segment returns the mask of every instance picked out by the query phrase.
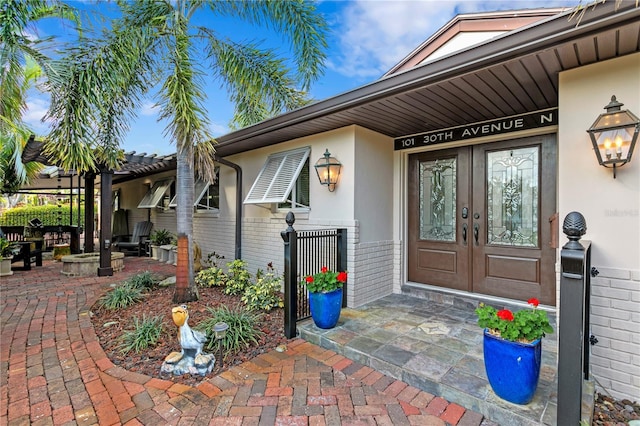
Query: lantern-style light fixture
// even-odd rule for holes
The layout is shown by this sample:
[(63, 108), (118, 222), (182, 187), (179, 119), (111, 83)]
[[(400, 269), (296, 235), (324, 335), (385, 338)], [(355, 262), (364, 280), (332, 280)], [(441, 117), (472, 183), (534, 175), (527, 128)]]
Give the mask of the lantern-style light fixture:
[(612, 96), (611, 101), (605, 108), (607, 112), (601, 114), (587, 131), (589, 134), (600, 165), (613, 169), (613, 177), (616, 178), (616, 168), (630, 162), (632, 155), (640, 130), (640, 119), (628, 110), (620, 110), (624, 104), (617, 101), (616, 97)]
[(330, 192), (334, 191), (339, 177), (342, 165), (337, 159), (331, 156), (331, 155), (327, 148), (322, 157), (315, 163), (314, 167), (318, 176), (320, 183), (327, 186)]

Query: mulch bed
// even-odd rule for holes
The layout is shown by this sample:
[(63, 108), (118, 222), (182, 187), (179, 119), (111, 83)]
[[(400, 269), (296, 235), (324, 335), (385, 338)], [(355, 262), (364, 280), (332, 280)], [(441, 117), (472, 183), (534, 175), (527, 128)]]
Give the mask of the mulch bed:
[[(166, 356), (175, 351), (181, 351), (177, 336), (178, 330), (171, 317), (171, 309), (178, 305), (172, 301), (174, 286), (165, 288), (159, 288), (146, 293), (143, 301), (127, 308), (111, 311), (101, 308), (97, 302), (92, 309), (92, 322), (99, 341), (107, 356), (114, 364), (127, 370), (158, 378), (168, 379), (178, 383), (192, 386), (196, 385), (206, 378), (191, 375), (175, 376), (160, 375), (161, 366)], [(259, 355), (272, 350), (288, 341), (284, 335), (284, 309), (278, 308), (262, 314), (259, 324), (262, 335), (257, 345), (253, 345), (235, 353), (226, 354), (222, 370), (217, 362), (214, 370), (209, 377), (222, 372), (232, 366), (238, 365)], [(124, 355), (119, 347), (123, 330), (133, 329), (134, 317), (141, 319), (143, 315), (163, 317), (163, 333), (157, 345), (140, 353), (130, 352)], [(208, 316), (207, 307), (216, 307), (222, 305), (230, 306), (241, 304), (239, 296), (225, 295), (220, 288), (199, 288), (199, 300), (188, 303), (189, 317), (188, 324), (193, 328)]]
[(632, 402), (625, 399), (621, 400), (617, 400), (611, 397), (597, 393), (592, 425), (615, 426), (626, 426), (630, 420), (640, 420), (640, 405), (636, 402)]

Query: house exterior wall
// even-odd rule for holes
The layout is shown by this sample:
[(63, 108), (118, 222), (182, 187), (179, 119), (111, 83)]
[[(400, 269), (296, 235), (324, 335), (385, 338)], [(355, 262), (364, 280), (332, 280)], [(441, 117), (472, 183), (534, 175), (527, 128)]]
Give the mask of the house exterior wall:
[[(559, 210), (561, 220), (572, 210), (584, 214), (588, 231), (583, 238), (592, 242), (592, 264), (601, 273), (592, 279), (591, 316), (592, 333), (597, 337), (598, 343), (592, 347), (591, 368), (597, 384), (615, 397), (640, 401), (640, 296), (640, 163), (637, 144), (634, 160), (617, 170), (617, 178), (613, 179), (612, 170), (599, 166), (586, 130), (590, 127), (614, 94), (625, 108), (640, 116), (640, 53), (563, 72), (560, 76), (559, 97)], [(561, 244), (566, 241), (561, 233)]]
[[(303, 138), (225, 158), (241, 167), (243, 175), (243, 198), (248, 193), (269, 155), (275, 153), (305, 147), (311, 147), (309, 158), (310, 164), (310, 207), (308, 211), (294, 210), (296, 220), (293, 227), (297, 230), (336, 228), (341, 227), (354, 228), (353, 211), (353, 167), (347, 166), (353, 164), (354, 152), (354, 127), (346, 127), (310, 137)], [(284, 263), (284, 247), (280, 232), (287, 228), (285, 217), (289, 210), (285, 209), (278, 210), (267, 204), (243, 204), (242, 243), (242, 259), (247, 262), (249, 271), (254, 272), (259, 268), (264, 270), (271, 261), (277, 269), (281, 269)], [(203, 257), (207, 251), (224, 254), (227, 262), (234, 257), (235, 220), (236, 196), (235, 191), (236, 175), (231, 168), (222, 166), (220, 175), (221, 197), (220, 217), (206, 221), (205, 232), (201, 233), (196, 232), (194, 237), (203, 250)], [(328, 148), (332, 155), (340, 160), (343, 165), (340, 180), (334, 192), (329, 192), (326, 187), (319, 184), (313, 165), (324, 153)], [(215, 241), (203, 241), (210, 238)], [(353, 250), (350, 244), (349, 253)]]
[(175, 212), (171, 210), (164, 211), (160, 209), (138, 209), (137, 207), (140, 201), (144, 196), (155, 181), (163, 179), (170, 176), (175, 176), (175, 172), (166, 172), (149, 177), (130, 181), (120, 184), (113, 185), (113, 190), (120, 190), (120, 208), (127, 210), (127, 214), (129, 231), (132, 232), (135, 223), (148, 220), (150, 219), (153, 224), (153, 230), (162, 229), (166, 229), (175, 234), (176, 230), (176, 225)]
[(355, 127), (354, 182), (354, 197), (355, 218), (358, 223), (358, 233), (354, 237), (354, 262), (349, 265), (355, 294), (354, 306), (361, 305), (393, 292), (394, 267), (393, 260), (394, 253), (393, 228), (393, 196), (394, 192), (393, 179), (393, 142), (391, 138), (361, 127)]
[[(293, 211), (297, 218), (293, 227), (297, 230), (336, 228), (347, 228), (347, 258), (350, 277), (347, 298), (348, 306), (358, 306), (392, 292), (393, 272), (392, 203), (383, 201), (392, 191), (393, 159), (392, 142), (389, 138), (363, 128), (349, 126), (344, 128), (225, 158), (241, 167), (243, 172), (243, 197), (247, 194), (269, 154), (310, 146), (310, 211)], [(264, 270), (270, 261), (279, 270), (284, 263), (284, 250), (280, 232), (286, 229), (285, 217), (288, 210), (275, 210), (271, 206), (244, 204), (243, 209), (242, 238), (242, 259), (247, 261), (249, 271)], [(235, 202), (235, 171), (222, 165), (220, 175), (221, 195), (220, 199), (221, 207), (218, 217), (194, 218), (194, 239), (202, 249), (203, 257), (212, 252), (225, 256), (223, 264), (234, 258)], [(313, 165), (327, 150), (344, 165), (335, 191), (330, 192), (318, 182)]]

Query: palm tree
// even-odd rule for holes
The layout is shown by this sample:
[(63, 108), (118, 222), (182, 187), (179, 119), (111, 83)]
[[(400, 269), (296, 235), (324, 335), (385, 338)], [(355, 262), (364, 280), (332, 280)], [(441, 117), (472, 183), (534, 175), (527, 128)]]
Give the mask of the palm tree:
[[(56, 124), (50, 136), (47, 153), (57, 155), (64, 167), (91, 168), (91, 162), (83, 163), (90, 151), (96, 153), (92, 161), (117, 168), (117, 151), (124, 129), (143, 92), (156, 88), (160, 117), (168, 122), (166, 129), (177, 149), (177, 215), (178, 252), (177, 281), (174, 301), (178, 303), (196, 300), (198, 296), (193, 275), (193, 233), (194, 169), (202, 177), (212, 182), (215, 177), (213, 156), (215, 143), (209, 131), (208, 112), (204, 105), (206, 94), (201, 86), (206, 73), (221, 80), (235, 105), (235, 120), (240, 126), (254, 123), (277, 113), (297, 107), (306, 102), (306, 90), (321, 73), (324, 57), (326, 24), (312, 3), (301, 0), (269, 1), (137, 0), (131, 2), (118, 1), (123, 16), (115, 22), (102, 41), (80, 47), (73, 52), (72, 59), (60, 64), (61, 79), (52, 85), (53, 99), (50, 114)], [(195, 25), (197, 18), (206, 17), (206, 13), (242, 20), (280, 32), (290, 43), (295, 70), (289, 70), (287, 59), (279, 56), (274, 50), (225, 38), (213, 28)]]
[(54, 41), (53, 37), (36, 38), (36, 23), (42, 19), (54, 17), (77, 22), (77, 17), (74, 11), (66, 5), (57, 1), (37, 0), (24, 1), (18, 0), (5, 0), (0, 5), (0, 176), (2, 183), (1, 192), (9, 193), (18, 189), (36, 175), (42, 166), (34, 162), (23, 164), (21, 158), (24, 147), (33, 133), (23, 121), (22, 117), (26, 109), (26, 91), (31, 88), (40, 77), (48, 78), (51, 71), (49, 58), (45, 53)]

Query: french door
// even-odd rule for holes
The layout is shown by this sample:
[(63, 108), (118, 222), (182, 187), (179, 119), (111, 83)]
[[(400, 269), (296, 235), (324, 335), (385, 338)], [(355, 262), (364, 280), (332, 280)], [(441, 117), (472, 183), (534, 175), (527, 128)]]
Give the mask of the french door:
[(551, 244), (555, 221), (550, 222), (556, 211), (556, 145), (554, 134), (509, 141), (414, 154), (409, 157), (408, 195), (408, 281), (477, 293), (521, 300), (536, 297), (544, 304), (555, 305), (555, 249)]

